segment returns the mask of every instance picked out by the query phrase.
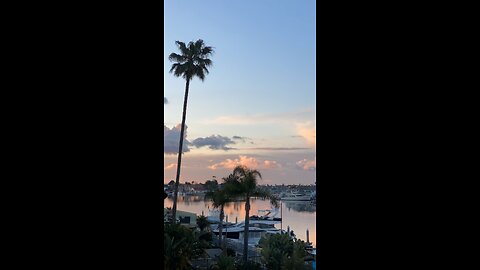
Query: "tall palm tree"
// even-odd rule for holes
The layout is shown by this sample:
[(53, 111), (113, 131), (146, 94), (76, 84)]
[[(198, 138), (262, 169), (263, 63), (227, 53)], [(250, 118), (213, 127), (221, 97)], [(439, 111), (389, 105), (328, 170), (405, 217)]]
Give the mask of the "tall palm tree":
[(170, 70), (177, 77), (183, 77), (186, 81), (183, 111), (180, 136), (177, 167), (175, 187), (174, 190), (174, 198), (172, 214), (172, 219), (174, 223), (175, 221), (177, 206), (178, 187), (179, 185), (183, 147), (184, 136), (186, 116), (189, 87), (190, 82), (194, 77), (198, 77), (202, 81), (204, 81), (206, 74), (210, 74), (208, 68), (212, 65), (212, 61), (208, 58), (213, 52), (213, 48), (205, 45), (203, 40), (200, 39), (195, 42), (191, 41), (187, 46), (184, 42), (176, 41), (176, 44), (181, 54), (173, 53), (169, 54), (169, 59), (173, 64)]
[(259, 188), (257, 185), (258, 178), (262, 178), (260, 172), (256, 170), (251, 170), (244, 166), (237, 166), (234, 170), (232, 176), (229, 180), (228, 193), (232, 196), (238, 197), (242, 197), (246, 200), (245, 205), (245, 222), (243, 256), (243, 262), (246, 266), (248, 262), (248, 240), (249, 222), (250, 218), (249, 214), (250, 208), (250, 199), (253, 197), (264, 199), (269, 199), (271, 204), (275, 207), (278, 207), (278, 202), (277, 198), (267, 191)]

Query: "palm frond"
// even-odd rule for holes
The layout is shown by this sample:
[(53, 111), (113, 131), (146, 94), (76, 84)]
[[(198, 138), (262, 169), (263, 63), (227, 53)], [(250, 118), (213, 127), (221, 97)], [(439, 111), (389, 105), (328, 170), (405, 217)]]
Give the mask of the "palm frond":
[(252, 194), (253, 197), (257, 197), (263, 200), (264, 200), (268, 199), (273, 206), (277, 208), (279, 206), (278, 199), (275, 195), (272, 194), (268, 191), (263, 189), (259, 189), (257, 188)]
[(169, 60), (173, 62), (182, 63), (186, 62), (187, 60), (187, 59), (184, 55), (180, 55), (176, 53), (171, 53), (169, 56)]
[(189, 52), (184, 42), (178, 41), (176, 41), (176, 44), (183, 55), (188, 55)]
[(175, 76), (185, 78), (183, 79), (190, 80), (194, 77), (198, 77), (202, 81), (204, 81), (206, 76), (209, 72), (208, 67), (212, 66), (212, 61), (207, 57), (213, 53), (213, 48), (209, 46), (205, 46), (204, 41), (200, 39), (195, 42), (191, 41), (187, 44), (183, 43), (185, 42), (176, 41), (176, 44), (179, 49), (181, 53), (180, 54), (174, 53), (169, 54), (169, 60), (174, 63), (171, 68), (169, 72), (173, 72)]

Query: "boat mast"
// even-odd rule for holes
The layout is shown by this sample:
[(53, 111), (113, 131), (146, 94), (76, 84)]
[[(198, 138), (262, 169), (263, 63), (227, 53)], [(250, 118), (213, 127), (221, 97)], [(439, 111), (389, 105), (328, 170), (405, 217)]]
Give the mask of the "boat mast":
[(280, 219), (281, 223), (281, 231), (282, 233), (283, 225), (283, 211), (282, 200), (281, 203), (281, 221)]

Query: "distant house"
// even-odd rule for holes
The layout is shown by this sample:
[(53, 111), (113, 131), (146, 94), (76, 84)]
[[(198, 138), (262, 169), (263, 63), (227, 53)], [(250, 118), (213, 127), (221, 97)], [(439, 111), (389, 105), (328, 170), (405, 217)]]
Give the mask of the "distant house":
[[(197, 217), (196, 213), (187, 212), (185, 211), (181, 211), (177, 209), (176, 217), (180, 222), (180, 224), (188, 227), (193, 228), (197, 226), (197, 220), (196, 222)], [(169, 210), (166, 208), (164, 208), (164, 217), (166, 217), (170, 210)]]

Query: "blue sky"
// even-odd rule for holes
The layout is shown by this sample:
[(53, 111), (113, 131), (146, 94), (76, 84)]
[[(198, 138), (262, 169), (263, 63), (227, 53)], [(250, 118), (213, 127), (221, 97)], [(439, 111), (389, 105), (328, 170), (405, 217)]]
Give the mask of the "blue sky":
[[(195, 78), (190, 85), (189, 108), (187, 113), (188, 141), (195, 141), (197, 145), (191, 145), (185, 155), (185, 166), (182, 172), (182, 180), (202, 180), (212, 175), (225, 176), (230, 170), (231, 164), (243, 164), (257, 167), (269, 183), (300, 183), (309, 184), (314, 182), (316, 165), (315, 152), (315, 94), (316, 90), (315, 71), (316, 48), (315, 1), (310, 0), (300, 1), (204, 1), (185, 0), (181, 1), (164, 1), (164, 95), (168, 100), (168, 104), (164, 105), (165, 116), (164, 123), (165, 136), (174, 134), (174, 126), (180, 123), (185, 81), (168, 72), (171, 66), (168, 55), (177, 51), (175, 40), (187, 42), (201, 38), (206, 44), (215, 48), (215, 53), (210, 57), (214, 63), (204, 83)], [(164, 149), (164, 181), (175, 178), (174, 164), (176, 157)], [(218, 148), (214, 143), (222, 143), (223, 149)], [(304, 164), (310, 164), (304, 169), (299, 169)], [(241, 136), (243, 140), (236, 139), (232, 136)], [(203, 146), (197, 147), (200, 142)]]

